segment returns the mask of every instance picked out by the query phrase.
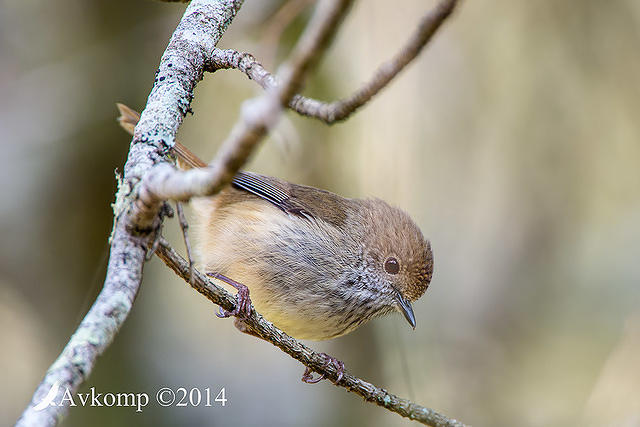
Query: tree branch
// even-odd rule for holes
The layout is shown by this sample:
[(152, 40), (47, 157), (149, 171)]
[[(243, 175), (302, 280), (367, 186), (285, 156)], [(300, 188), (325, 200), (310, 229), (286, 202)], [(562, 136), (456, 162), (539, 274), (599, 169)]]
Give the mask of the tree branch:
[(177, 130), (188, 108), (196, 82), (201, 79), (206, 58), (205, 53), (211, 52), (240, 7), (241, 0), (194, 0), (187, 8), (162, 57), (155, 83), (132, 142), (126, 164), (124, 177), (119, 183), (119, 190), (114, 208), (115, 214), (109, 262), (103, 289), (58, 358), (51, 366), (38, 386), (29, 404), (17, 422), (17, 426), (54, 426), (66, 414), (69, 406), (48, 406), (40, 410), (33, 409), (53, 390), (57, 391), (53, 399), (60, 403), (65, 390), (75, 393), (91, 372), (97, 359), (111, 343), (130, 311), (141, 281), (146, 249), (150, 244), (161, 221), (157, 214), (159, 207), (139, 224), (133, 223), (127, 212), (134, 200), (134, 188), (141, 178), (155, 163), (164, 161), (164, 154), (171, 145)]
[[(300, 95), (295, 95), (288, 104), (289, 108), (302, 115), (315, 118), (329, 124), (344, 120), (369, 101), (418, 55), (446, 19), (452, 12), (458, 0), (442, 0), (435, 8), (423, 16), (415, 32), (395, 56), (380, 66), (369, 81), (351, 95), (343, 99), (328, 103)], [(238, 69), (265, 89), (269, 89), (279, 86), (278, 79), (263, 67), (251, 54), (241, 52), (231, 49), (217, 49), (213, 54), (213, 69)]]
[[(367, 401), (374, 403), (400, 415), (430, 426), (450, 426), (463, 427), (463, 424), (433, 410), (392, 394), (345, 371), (341, 380), (336, 382), (338, 373), (334, 365), (326, 363), (325, 357), (299, 342), (274, 326), (253, 309), (249, 317), (243, 317), (242, 321), (255, 333), (316, 372), (323, 375), (337, 386), (341, 387), (362, 397)], [(228, 311), (233, 311), (236, 307), (236, 299), (225, 290), (209, 280), (205, 275), (195, 269), (193, 279), (191, 281), (189, 262), (182, 258), (165, 240), (161, 239), (156, 255), (169, 267), (192, 287), (211, 301)]]

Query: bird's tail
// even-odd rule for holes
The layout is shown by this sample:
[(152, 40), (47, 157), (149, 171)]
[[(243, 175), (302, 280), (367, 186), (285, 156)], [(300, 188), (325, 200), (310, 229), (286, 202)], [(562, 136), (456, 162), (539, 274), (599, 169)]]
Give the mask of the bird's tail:
[[(177, 141), (176, 141), (172, 150), (178, 160), (178, 166), (183, 169), (198, 168), (205, 167), (208, 165), (186, 147)], [(116, 103), (117, 107), (121, 115), (118, 119), (119, 124), (130, 134), (133, 135), (135, 127), (140, 118), (140, 113), (121, 103)]]

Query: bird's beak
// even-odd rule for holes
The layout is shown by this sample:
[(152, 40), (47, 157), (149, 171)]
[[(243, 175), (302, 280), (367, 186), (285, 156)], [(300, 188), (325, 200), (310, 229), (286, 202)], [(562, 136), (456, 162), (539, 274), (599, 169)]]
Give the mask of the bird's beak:
[(398, 292), (396, 295), (396, 299), (400, 310), (403, 314), (405, 318), (414, 330), (416, 326), (416, 322), (414, 313), (410, 302), (406, 299)]

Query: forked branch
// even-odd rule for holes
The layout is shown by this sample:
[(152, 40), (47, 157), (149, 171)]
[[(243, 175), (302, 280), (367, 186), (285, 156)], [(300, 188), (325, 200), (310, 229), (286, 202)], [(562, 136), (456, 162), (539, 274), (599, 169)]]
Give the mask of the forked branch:
[[(423, 16), (417, 28), (406, 43), (392, 58), (381, 65), (375, 72), (370, 80), (348, 97), (332, 102), (325, 102), (299, 95), (295, 95), (288, 104), (289, 108), (302, 115), (315, 118), (329, 124), (345, 120), (358, 109), (368, 102), (411, 62), (415, 59), (453, 10), (458, 0), (444, 0), (433, 9)], [(230, 49), (217, 49), (213, 54), (212, 69), (239, 69), (266, 90), (279, 86), (277, 79), (259, 63), (253, 55)]]
[[(132, 214), (134, 223), (140, 226), (149, 225), (149, 221), (162, 202), (168, 199), (179, 200), (187, 200), (192, 197), (212, 195), (220, 191), (225, 185), (229, 184), (239, 169), (247, 160), (257, 145), (277, 122), (283, 109), (302, 86), (303, 80), (309, 70), (321, 57), (345, 14), (352, 0), (334, 0), (321, 2), (290, 56), (278, 72), (280, 84), (268, 89), (263, 96), (246, 102), (242, 109), (241, 116), (233, 128), (228, 138), (224, 141), (215, 158), (207, 168), (193, 169), (186, 171), (179, 171), (166, 163), (158, 164), (145, 178), (140, 187), (138, 195)], [(143, 111), (140, 123), (145, 119)]]

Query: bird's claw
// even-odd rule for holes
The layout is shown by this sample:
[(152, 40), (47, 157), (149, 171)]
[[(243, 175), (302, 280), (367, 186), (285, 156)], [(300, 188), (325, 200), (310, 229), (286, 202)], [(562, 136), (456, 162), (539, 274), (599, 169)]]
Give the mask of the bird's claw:
[(238, 291), (236, 297), (237, 301), (235, 309), (231, 311), (226, 310), (221, 307), (216, 315), (220, 318), (225, 318), (233, 316), (239, 316), (248, 317), (251, 313), (251, 307), (252, 305), (248, 287), (221, 274), (213, 272), (208, 272), (207, 276), (221, 280), (237, 289)]
[[(337, 371), (337, 376), (336, 383), (340, 382), (344, 375), (345, 367), (343, 362), (325, 353), (320, 353), (325, 359), (325, 366), (332, 364)], [(310, 384), (314, 384), (326, 378), (324, 374), (321, 374), (318, 378), (313, 378), (313, 373), (310, 367), (306, 367), (301, 380), (306, 383)]]

